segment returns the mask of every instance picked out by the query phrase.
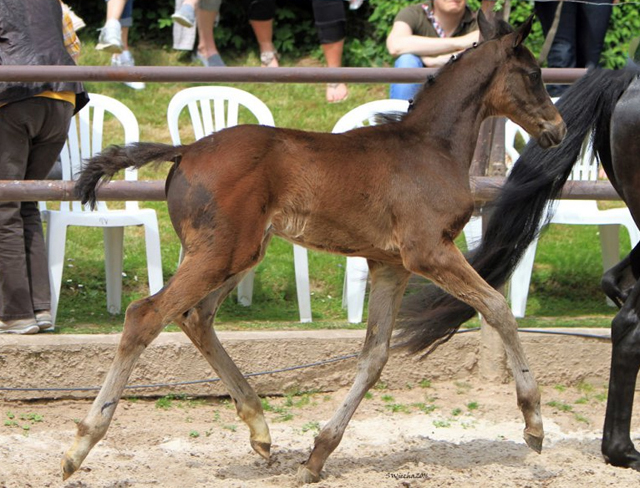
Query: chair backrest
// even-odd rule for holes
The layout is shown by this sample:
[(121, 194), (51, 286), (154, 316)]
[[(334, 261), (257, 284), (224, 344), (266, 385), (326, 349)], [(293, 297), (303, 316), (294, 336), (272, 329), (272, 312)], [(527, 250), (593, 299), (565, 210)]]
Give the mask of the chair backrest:
[[(82, 167), (82, 161), (95, 155), (103, 149), (105, 131), (111, 132), (111, 121), (107, 121), (108, 127), (105, 127), (105, 113), (111, 114), (120, 124), (124, 132), (124, 139), (112, 141), (108, 138), (109, 143), (127, 144), (139, 141), (139, 127), (135, 116), (129, 108), (119, 101), (110, 97), (98, 94), (89, 93), (90, 101), (78, 114), (72, 118), (68, 133), (68, 137), (61, 153), (62, 175), (62, 180), (75, 180)], [(88, 211), (78, 200), (71, 202), (61, 202), (60, 210), (77, 212)], [(137, 168), (126, 168), (125, 173), (125, 180), (137, 180)], [(138, 202), (126, 202), (126, 210), (138, 210)], [(97, 211), (108, 210), (106, 203), (98, 201)]]
[[(581, 151), (568, 179), (570, 180), (593, 181), (597, 181), (599, 171), (597, 159), (594, 154), (590, 138), (588, 136), (583, 143)], [(519, 152), (515, 146), (519, 135), (525, 144), (529, 142), (530, 138), (529, 134), (521, 127), (507, 119), (505, 126), (505, 150), (511, 164), (515, 163), (519, 156)], [(559, 98), (552, 98), (552, 102), (556, 103)]]
[(188, 107), (191, 122), (196, 140), (221, 130), (238, 124), (239, 110), (241, 105), (254, 115), (259, 125), (275, 126), (274, 118), (266, 104), (250, 93), (233, 87), (215, 86), (201, 86), (188, 88), (180, 91), (170, 101), (167, 112), (167, 121), (172, 141), (175, 146), (181, 144), (181, 139), (179, 131), (179, 117), (184, 108)]
[(383, 113), (396, 112), (408, 112), (409, 102), (405, 100), (389, 99), (368, 102), (353, 109), (341, 117), (335, 125), (332, 131), (334, 133), (341, 133), (349, 130), (367, 125), (376, 125), (376, 115)]

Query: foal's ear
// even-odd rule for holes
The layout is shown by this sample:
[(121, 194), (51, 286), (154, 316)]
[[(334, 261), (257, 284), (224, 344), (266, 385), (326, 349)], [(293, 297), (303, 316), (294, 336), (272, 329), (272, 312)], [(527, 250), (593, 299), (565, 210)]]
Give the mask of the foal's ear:
[(477, 22), (479, 27), (480, 35), (480, 40), (484, 41), (489, 40), (495, 37), (496, 33), (495, 27), (492, 22), (488, 20), (482, 10), (478, 10), (477, 15)]
[(522, 43), (527, 37), (531, 31), (534, 18), (533, 14), (516, 30), (513, 47), (515, 48), (522, 44)]

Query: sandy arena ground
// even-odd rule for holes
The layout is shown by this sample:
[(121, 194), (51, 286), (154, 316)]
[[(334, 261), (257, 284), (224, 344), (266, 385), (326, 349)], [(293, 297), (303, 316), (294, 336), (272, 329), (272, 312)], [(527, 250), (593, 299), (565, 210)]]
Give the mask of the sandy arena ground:
[[(603, 385), (543, 388), (546, 440), (541, 456), (527, 449), (521, 437), (522, 425), (512, 385), (489, 385), (480, 383), (444, 382), (419, 385), (403, 390), (374, 389), (371, 398), (365, 399), (349, 426), (341, 444), (328, 461), (320, 487), (500, 487), (640, 487), (640, 473), (605, 465), (600, 452), (600, 438), (605, 405)], [(91, 452), (80, 471), (64, 484), (60, 479), (59, 459), (75, 434), (74, 421), (81, 419), (89, 408), (89, 402), (65, 400), (43, 403), (0, 403), (0, 488), (50, 487), (83, 488), (164, 487), (170, 488), (229, 487), (295, 487), (297, 465), (308, 456), (317, 427), (328, 420), (346, 391), (328, 394), (320, 393), (267, 399), (267, 416), (273, 437), (272, 460), (269, 465), (250, 450), (247, 431), (229, 401), (211, 400), (163, 399), (155, 401), (130, 399), (122, 401), (107, 435)], [(640, 416), (636, 414), (632, 436), (637, 446), (640, 439)], [(637, 398), (635, 412), (640, 411)]]

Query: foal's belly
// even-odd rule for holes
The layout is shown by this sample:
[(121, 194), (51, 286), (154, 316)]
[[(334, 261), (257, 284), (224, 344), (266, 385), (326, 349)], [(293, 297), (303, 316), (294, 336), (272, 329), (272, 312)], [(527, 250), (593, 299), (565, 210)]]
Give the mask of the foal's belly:
[(372, 259), (388, 261), (396, 261), (400, 260), (399, 247), (391, 232), (385, 232), (383, 228), (372, 226), (370, 222), (362, 222), (362, 218), (344, 221), (338, 217), (334, 218), (315, 216), (303, 216), (299, 214), (288, 214), (279, 213), (271, 222), (270, 231), (282, 238), (291, 242), (311, 249), (349, 256), (360, 256)]

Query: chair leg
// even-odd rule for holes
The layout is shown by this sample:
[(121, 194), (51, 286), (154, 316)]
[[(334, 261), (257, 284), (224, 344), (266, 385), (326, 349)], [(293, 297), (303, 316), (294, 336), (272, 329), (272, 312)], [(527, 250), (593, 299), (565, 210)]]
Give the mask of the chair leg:
[(346, 274), (345, 287), (348, 321), (350, 323), (361, 323), (363, 316), (365, 298), (368, 272), (368, 266), (366, 258), (356, 257), (348, 257), (346, 261)]
[(527, 301), (532, 272), (537, 246), (537, 239), (530, 244), (520, 262), (513, 273), (510, 282), (510, 290), (509, 292), (511, 303), (512, 312), (516, 318), (523, 318), (525, 315)]
[(465, 226), (463, 230), (464, 235), (468, 250), (472, 250), (477, 247), (480, 243), (482, 238), (482, 216), (473, 216)]
[(255, 274), (255, 268), (249, 271), (246, 276), (242, 279), (237, 288), (238, 300), (239, 304), (246, 307), (251, 306), (252, 302), (253, 289)]
[[(620, 225), (616, 224), (610, 225), (599, 225), (599, 234), (601, 245), (603, 269), (606, 272), (620, 262), (620, 242), (619, 237)], [(607, 296), (606, 300), (607, 306), (616, 307), (615, 303)]]
[(105, 267), (107, 295), (107, 309), (110, 314), (117, 314), (121, 312), (122, 290), (123, 252), (123, 243), (124, 227), (106, 227), (103, 229), (105, 253)]
[(616, 224), (599, 226), (599, 231), (602, 253), (603, 270), (606, 272), (614, 266), (620, 261), (620, 248), (619, 235), (620, 225)]
[(294, 264), (298, 302), (300, 318), (300, 322), (304, 323), (308, 323), (312, 322), (312, 317), (310, 297), (310, 287), (308, 265), (308, 254), (307, 249), (301, 246), (295, 245), (293, 246), (294, 258)]
[(51, 308), (52, 320), (55, 325), (59, 301), (64, 264), (64, 260), (66, 244), (66, 236), (67, 226), (64, 224), (59, 224), (55, 222), (48, 221), (46, 235), (46, 245), (49, 271), (51, 294)]
[(163, 276), (161, 250), (160, 239), (157, 221), (154, 217), (155, 223), (148, 223), (144, 225), (145, 231), (145, 239), (148, 274), (148, 280), (150, 295), (154, 294), (161, 290), (163, 286)]

